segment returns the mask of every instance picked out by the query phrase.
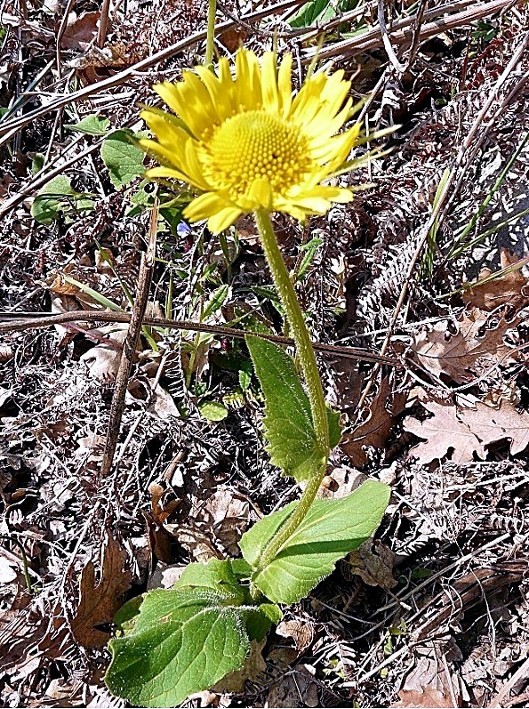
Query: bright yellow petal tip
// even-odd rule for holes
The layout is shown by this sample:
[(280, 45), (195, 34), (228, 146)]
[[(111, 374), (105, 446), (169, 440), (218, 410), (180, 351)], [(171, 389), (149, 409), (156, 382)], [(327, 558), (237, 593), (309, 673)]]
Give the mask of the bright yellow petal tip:
[(158, 109), (143, 109), (142, 114), (157, 141), (141, 141), (144, 148), (163, 162), (164, 167), (150, 170), (147, 177), (173, 177), (187, 182), (202, 193), (185, 209), (184, 215), (190, 222), (208, 219), (208, 226), (215, 234), (226, 229), (242, 214), (262, 209), (287, 213), (299, 220), (311, 214), (324, 214), (334, 202), (346, 203), (353, 196), (349, 190), (320, 184), (338, 171), (360, 138), (358, 124), (336, 137), (349, 115), (350, 102), (347, 98), (350, 86), (341, 73), (313, 75), (302, 87), (296, 96), (292, 95), (291, 82), (292, 58), (288, 54), (278, 67), (275, 52), (266, 53), (260, 63), (254, 53), (243, 48), (236, 53), (234, 76), (230, 71), (227, 59), (221, 59), (217, 75), (203, 67), (184, 72), (182, 81), (176, 84), (164, 83), (154, 87), (165, 102), (177, 115), (178, 121), (169, 113), (166, 120)]

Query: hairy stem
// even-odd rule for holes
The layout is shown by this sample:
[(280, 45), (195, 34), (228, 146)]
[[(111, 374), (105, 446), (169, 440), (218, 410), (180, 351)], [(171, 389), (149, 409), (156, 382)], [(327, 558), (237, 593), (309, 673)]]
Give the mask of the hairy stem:
[(315, 498), (326, 470), (329, 452), (329, 432), (327, 411), (315, 354), (307, 327), (291, 280), (281, 254), (271, 222), (269, 212), (265, 210), (257, 210), (254, 215), (261, 238), (263, 248), (275, 285), (286, 315), (296, 347), (297, 358), (305, 381), (319, 454), (319, 460), (294, 512), (265, 549), (260, 564), (261, 569), (273, 560), (279, 550), (302, 522)]
[(205, 67), (211, 67), (213, 63), (214, 45), (215, 17), (216, 19), (216, 0), (209, 0), (208, 3), (207, 28), (205, 62)]

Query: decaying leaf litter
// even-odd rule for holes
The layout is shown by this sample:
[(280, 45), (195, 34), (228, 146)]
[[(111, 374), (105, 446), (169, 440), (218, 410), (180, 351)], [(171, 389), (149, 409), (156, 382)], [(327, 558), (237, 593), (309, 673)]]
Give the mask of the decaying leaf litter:
[[(391, 151), (353, 178), (373, 186), (304, 230), (279, 217), (276, 226), (293, 269), (312, 253), (297, 287), (317, 342), (340, 347), (319, 356), (329, 399), (340, 411), (349, 432), (326, 477), (324, 496), (343, 496), (368, 477), (391, 483), (393, 500), (377, 538), (349, 557), (309, 599), (293, 607), (266, 646), (253, 648), (245, 684), (241, 678), (190, 700), (196, 706), (525, 706), (528, 699), (527, 498), (527, 207), (528, 54), (526, 4), (498, 1), (472, 5), (431, 3), (376, 8), (376, 4), (306, 5), (300, 12), (290, 3), (251, 7), (232, 3), (219, 8), (218, 52), (232, 53), (241, 41), (259, 53), (277, 42), (279, 52), (292, 51), (302, 72), (318, 52), (352, 75), (368, 126), (400, 125), (386, 145)], [(138, 103), (153, 101), (152, 82), (175, 77), (202, 56), (206, 9), (197, 3), (173, 2), (157, 7), (137, 5), (99, 10), (89, 4), (4, 6), (0, 128), (2, 147), (2, 272), (1, 419), (3, 521), (1, 535), (3, 704), (118, 705), (102, 684), (113, 615), (123, 600), (159, 586), (170, 587), (185, 563), (232, 553), (241, 534), (265, 512), (296, 498), (297, 490), (270, 465), (262, 447), (260, 394), (243, 347), (220, 328), (217, 335), (143, 325), (120, 413), (112, 420), (110, 408), (128, 325), (92, 319), (97, 309), (138, 311), (142, 256), (152, 225), (149, 214), (155, 196), (141, 179), (142, 162), (114, 130), (145, 130), (138, 120)], [(156, 260), (144, 317), (204, 322), (217, 328), (262, 323), (281, 335), (281, 322), (256, 235), (245, 221), (222, 241), (178, 223), (178, 210), (161, 206)], [(55, 326), (32, 328), (29, 317), (91, 310)], [(392, 358), (384, 364), (350, 355), (352, 347)], [(109, 420), (119, 423), (116, 450), (108, 461)]]

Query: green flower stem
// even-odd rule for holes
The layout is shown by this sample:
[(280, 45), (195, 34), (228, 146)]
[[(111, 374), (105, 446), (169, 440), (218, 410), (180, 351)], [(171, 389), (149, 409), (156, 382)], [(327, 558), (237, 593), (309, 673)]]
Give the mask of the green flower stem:
[(214, 45), (215, 20), (216, 16), (216, 0), (209, 0), (208, 4), (207, 27), (205, 62), (205, 67), (211, 67), (213, 63)]
[(307, 327), (291, 280), (278, 245), (268, 210), (257, 210), (254, 215), (261, 238), (263, 248), (277, 291), (283, 305), (295, 344), (297, 356), (306, 386), (311, 409), (313, 424), (320, 455), (320, 462), (315, 469), (294, 512), (284, 526), (265, 549), (260, 563), (261, 569), (270, 562), (303, 520), (315, 498), (326, 470), (330, 447), (327, 409), (315, 354)]

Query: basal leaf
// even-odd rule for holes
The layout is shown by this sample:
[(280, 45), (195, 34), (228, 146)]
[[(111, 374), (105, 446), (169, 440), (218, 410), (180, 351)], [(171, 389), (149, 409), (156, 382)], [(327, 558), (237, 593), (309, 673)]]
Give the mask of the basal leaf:
[[(268, 442), (266, 449), (270, 456), (272, 464), (278, 466), (287, 474), (292, 475), (299, 481), (309, 478), (322, 463), (322, 457), (319, 451), (313, 426), (309, 400), (301, 384), (292, 359), (282, 348), (268, 341), (253, 335), (247, 335), (246, 340), (265, 398), (264, 432)], [(330, 438), (332, 448), (340, 439), (339, 414), (329, 411)]]
[(229, 593), (241, 603), (245, 601), (245, 594), (237, 579), (232, 567), (232, 560), (225, 560), (212, 559), (205, 563), (192, 563), (187, 566), (178, 580), (173, 587), (174, 589), (188, 587), (194, 588), (209, 589), (215, 591), (222, 589), (224, 593)]
[(129, 131), (123, 129), (112, 132), (104, 141), (101, 148), (101, 156), (105, 164), (109, 171), (110, 178), (114, 186), (118, 189), (129, 184), (131, 180), (144, 173), (144, 167), (143, 163), (145, 155), (134, 143), (133, 134)]
[(116, 695), (126, 699), (134, 706), (157, 707), (174, 706), (183, 702), (190, 694), (209, 688), (226, 675), (242, 667), (249, 649), (250, 638), (262, 639), (270, 626), (270, 619), (256, 607), (238, 605), (238, 597), (230, 589), (213, 591), (207, 588), (182, 587), (173, 590), (159, 589), (146, 594), (137, 615), (128, 613), (122, 636), (114, 638), (109, 644), (112, 655), (112, 661), (105, 678), (108, 688)]
[(259, 569), (259, 563), (266, 546), (292, 513), (298, 503), (293, 503), (261, 520), (242, 536), (240, 546), (244, 558), (256, 570), (252, 578), (253, 583), (272, 602), (290, 604), (301, 600), (325, 577), (333, 571), (336, 562), (355, 549), (373, 534), (379, 525), (389, 500), (390, 490), (384, 483), (368, 481), (345, 498), (316, 500), (301, 524), (279, 551), (275, 559), (263, 569)]

